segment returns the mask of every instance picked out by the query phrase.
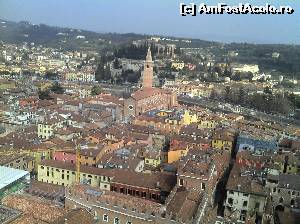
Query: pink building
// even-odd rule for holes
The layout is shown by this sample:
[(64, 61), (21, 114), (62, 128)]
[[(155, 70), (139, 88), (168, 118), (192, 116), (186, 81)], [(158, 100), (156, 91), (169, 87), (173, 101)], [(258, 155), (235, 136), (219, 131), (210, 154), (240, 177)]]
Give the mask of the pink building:
[(53, 159), (55, 160), (67, 162), (74, 163), (76, 162), (76, 152), (74, 151), (57, 151), (53, 153)]

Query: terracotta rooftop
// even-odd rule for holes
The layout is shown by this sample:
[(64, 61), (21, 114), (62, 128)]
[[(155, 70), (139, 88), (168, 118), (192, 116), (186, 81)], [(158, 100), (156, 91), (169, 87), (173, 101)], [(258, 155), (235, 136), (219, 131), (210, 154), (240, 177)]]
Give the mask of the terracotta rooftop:
[(242, 174), (242, 172), (241, 167), (237, 164), (236, 163), (233, 167), (228, 180), (226, 187), (227, 190), (231, 190), (245, 193), (261, 195), (265, 196), (266, 194), (265, 189), (262, 183), (261, 183), (254, 177), (249, 173), (250, 174)]
[(64, 215), (60, 217), (50, 224), (67, 224), (65, 223), (71, 224), (75, 223), (82, 224), (94, 224), (95, 222), (94, 218), (87, 210), (80, 208), (76, 208), (78, 209), (73, 209), (69, 211)]
[(162, 94), (166, 94), (170, 92), (168, 91), (163, 89), (155, 88), (142, 88), (144, 89), (140, 89), (131, 94), (131, 97), (136, 100), (139, 100), (147, 98), (152, 96)]
[[(30, 221), (35, 220), (34, 222), (29, 222), (32, 223), (44, 223), (44, 222), (48, 223), (53, 221), (66, 213), (65, 209), (62, 207), (60, 207), (55, 204), (50, 202), (50, 201), (31, 196), (27, 195), (9, 195), (2, 200), (3, 204), (9, 207), (19, 210), (24, 214), (21, 215), (25, 215), (25, 219)], [(21, 222), (15, 222), (18, 223), (23, 223)]]

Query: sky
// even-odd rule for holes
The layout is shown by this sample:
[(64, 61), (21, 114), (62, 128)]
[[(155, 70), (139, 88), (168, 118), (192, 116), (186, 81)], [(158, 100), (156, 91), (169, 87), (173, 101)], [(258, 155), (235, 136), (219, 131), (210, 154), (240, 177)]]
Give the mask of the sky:
[(204, 2), (208, 5), (212, 5), (216, 4), (220, 1), (229, 5), (235, 5), (244, 0), (221, 0), (219, 1), (213, 0), (200, 1), (194, 0), (86, 0), (0, 0), (0, 18), (12, 21), (28, 21), (34, 24), (43, 24), (89, 30), (99, 32), (135, 33), (144, 34), (174, 36), (226, 42), (274, 43), (300, 44), (300, 0), (249, 0), (245, 1), (255, 5), (263, 5), (267, 2), (276, 6), (283, 5), (291, 5), (295, 10), (293, 15), (198, 15), (194, 17), (190, 16), (182, 17), (179, 10), (180, 3), (188, 3), (193, 2), (197, 4)]

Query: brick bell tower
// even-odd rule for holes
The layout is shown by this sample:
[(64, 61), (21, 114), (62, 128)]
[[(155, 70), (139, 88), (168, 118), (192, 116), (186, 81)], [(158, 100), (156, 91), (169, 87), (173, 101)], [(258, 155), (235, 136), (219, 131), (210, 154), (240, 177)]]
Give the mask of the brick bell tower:
[(153, 63), (151, 53), (150, 47), (149, 46), (148, 50), (145, 63), (144, 64), (143, 82), (143, 88), (152, 88), (153, 82)]

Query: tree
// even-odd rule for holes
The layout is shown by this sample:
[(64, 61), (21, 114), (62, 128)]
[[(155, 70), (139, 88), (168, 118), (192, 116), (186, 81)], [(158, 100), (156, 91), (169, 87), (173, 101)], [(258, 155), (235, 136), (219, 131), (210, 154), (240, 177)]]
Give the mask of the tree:
[(215, 90), (216, 89), (212, 89), (211, 93), (210, 94), (210, 99), (214, 100), (215, 99), (217, 98), (217, 94)]
[(141, 74), (139, 73), (129, 73), (127, 76), (127, 81), (131, 83), (137, 83), (139, 81)]
[(243, 105), (245, 102), (246, 93), (243, 87), (241, 87), (239, 88), (238, 103)]
[(53, 72), (47, 71), (45, 74), (45, 78), (47, 79), (54, 80), (58, 79), (58, 74)]
[(226, 102), (230, 101), (231, 97), (231, 90), (230, 86), (226, 86), (225, 89), (225, 100)]
[(1, 126), (0, 127), (0, 134), (2, 134), (6, 132), (6, 131), (5, 127)]
[(215, 72), (219, 75), (223, 74), (222, 73), (222, 70), (220, 66), (215, 66), (214, 68), (214, 72)]
[(270, 95), (272, 95), (272, 89), (268, 86), (267, 85), (264, 89), (264, 93)]
[(102, 91), (101, 87), (99, 86), (93, 86), (91, 91), (91, 95), (96, 96), (94, 95), (99, 95)]
[(63, 88), (58, 82), (54, 82), (54, 83), (50, 89), (52, 92), (59, 94), (63, 94), (64, 93), (64, 89)]
[(232, 71), (231, 73), (230, 69), (228, 69), (227, 65), (224, 71), (224, 76), (227, 77), (231, 77), (232, 75)]
[(42, 100), (47, 100), (51, 99), (50, 94), (49, 96), (50, 92), (51, 91), (47, 90), (41, 91), (41, 89), (38, 93), (39, 99)]
[(95, 75), (96, 81), (111, 81), (111, 79), (112, 79), (110, 70), (109, 66), (105, 65), (101, 62), (98, 65), (98, 66), (96, 70)]
[(118, 58), (115, 58), (114, 63), (113, 61), (113, 65), (114, 69), (120, 69), (122, 67), (120, 62)]
[(241, 78), (241, 73), (240, 72), (236, 72), (232, 77), (232, 80), (237, 81), (241, 81), (242, 77)]
[(252, 72), (248, 72), (247, 74), (249, 81), (252, 81), (254, 77), (253, 73)]

